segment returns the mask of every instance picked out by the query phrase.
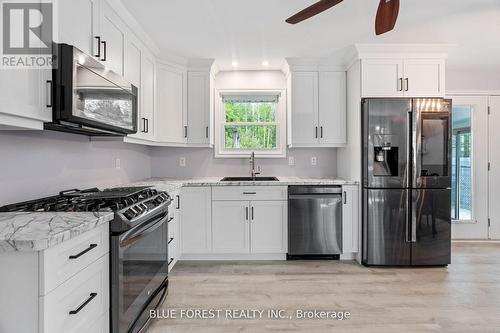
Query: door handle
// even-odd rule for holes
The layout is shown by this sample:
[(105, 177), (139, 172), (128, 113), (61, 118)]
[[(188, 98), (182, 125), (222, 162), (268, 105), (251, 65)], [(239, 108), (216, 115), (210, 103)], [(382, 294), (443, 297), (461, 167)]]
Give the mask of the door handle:
[(246, 216), (245, 218), (248, 222), (249, 216), (249, 212), (248, 207), (245, 207), (245, 216)]
[(101, 38), (102, 37), (98, 36), (93, 37), (97, 40), (97, 54), (94, 53), (94, 57), (99, 58), (101, 57)]
[(243, 195), (255, 195), (258, 193), (254, 192), (243, 192)]
[(184, 137), (187, 138), (188, 136), (188, 126), (184, 126), (184, 130), (185, 134), (184, 132)]
[(90, 244), (89, 247), (75, 255), (71, 255), (70, 254), (69, 259), (76, 259), (80, 257), (91, 250), (97, 247), (99, 245), (95, 244)]
[(315, 126), (315, 137), (317, 140), (318, 136), (318, 128), (319, 127)]
[(320, 129), (320, 138), (323, 138), (323, 126), (321, 126)]
[(146, 133), (149, 133), (149, 119), (147, 118), (145, 118), (146, 129)]
[(171, 266), (169, 265), (173, 262), (174, 258), (170, 258), (169, 263), (168, 261), (167, 266)]
[(403, 91), (403, 78), (399, 78), (398, 91)]
[(409, 89), (409, 79), (407, 78), (405, 78), (405, 91), (408, 91)]
[(344, 200), (344, 204), (347, 204), (347, 194), (345, 190), (343, 193)]
[(70, 315), (74, 315), (81, 311), (84, 307), (90, 303), (97, 295), (97, 293), (93, 292), (94, 293), (90, 293), (89, 298), (76, 309), (68, 312)]
[(174, 239), (175, 238), (171, 237), (168, 242), (167, 244), (170, 244)]
[(253, 222), (254, 218), (254, 208), (252, 205), (251, 210), (251, 219)]
[(405, 240), (408, 244), (409, 243), (411, 242), (410, 235), (410, 228), (411, 218), (410, 205), (409, 203), (410, 197), (408, 196), (412, 194), (408, 193), (408, 195), (406, 199), (405, 208), (405, 232)]
[(107, 55), (107, 45), (106, 41), (101, 41), (101, 43), (103, 46), (103, 58), (101, 58), (101, 61), (106, 61)]
[(209, 138), (209, 128), (210, 127), (206, 126), (206, 138)]
[(176, 209), (180, 209), (180, 196), (178, 195), (176, 195), (177, 200), (177, 204)]
[(53, 106), (53, 81), (51, 80), (47, 80), (46, 83), (46, 101), (47, 99), (46, 107), (48, 107), (48, 108)]

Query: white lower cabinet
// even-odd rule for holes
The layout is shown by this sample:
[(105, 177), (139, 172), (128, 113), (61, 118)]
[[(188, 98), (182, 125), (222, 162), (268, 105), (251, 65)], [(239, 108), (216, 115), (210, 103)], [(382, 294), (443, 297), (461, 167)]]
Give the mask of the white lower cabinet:
[(211, 187), (185, 187), (181, 189), (180, 203), (181, 215), (181, 254), (197, 254), (212, 253), (211, 229), (212, 215)]
[(360, 237), (359, 203), (359, 194), (358, 185), (342, 185), (343, 194), (342, 217), (343, 241), (343, 253), (358, 253), (360, 249), (360, 245), (359, 241)]
[(167, 242), (168, 246), (168, 252), (169, 262), (168, 267), (169, 273), (177, 262), (179, 258), (181, 253), (180, 248), (180, 191), (170, 192), (170, 196), (172, 197), (173, 201), (169, 208), (168, 229), (168, 238)]
[(212, 217), (212, 240), (214, 253), (247, 253), (250, 251), (249, 238), (249, 201), (214, 201), (212, 204), (213, 219)]
[(250, 246), (252, 253), (287, 253), (287, 201), (254, 201), (250, 203), (250, 233), (251, 237)]

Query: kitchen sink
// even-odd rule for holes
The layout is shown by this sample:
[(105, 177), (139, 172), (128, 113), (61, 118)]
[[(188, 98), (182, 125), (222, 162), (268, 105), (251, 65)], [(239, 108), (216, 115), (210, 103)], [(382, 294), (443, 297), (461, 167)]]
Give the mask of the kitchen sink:
[(225, 177), (220, 181), (227, 182), (235, 182), (254, 181), (279, 181), (279, 179), (275, 177)]

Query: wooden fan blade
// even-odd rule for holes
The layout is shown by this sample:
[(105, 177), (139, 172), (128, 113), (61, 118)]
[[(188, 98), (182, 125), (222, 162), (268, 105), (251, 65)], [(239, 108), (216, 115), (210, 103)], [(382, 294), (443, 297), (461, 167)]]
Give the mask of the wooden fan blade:
[(316, 3), (312, 5), (292, 16), (287, 19), (286, 22), (291, 24), (295, 24), (307, 19), (320, 13), (338, 4), (344, 0), (321, 0)]
[(380, 35), (389, 31), (393, 30), (396, 23), (399, 11), (399, 0), (380, 0), (377, 12), (375, 24), (375, 29), (376, 35)]

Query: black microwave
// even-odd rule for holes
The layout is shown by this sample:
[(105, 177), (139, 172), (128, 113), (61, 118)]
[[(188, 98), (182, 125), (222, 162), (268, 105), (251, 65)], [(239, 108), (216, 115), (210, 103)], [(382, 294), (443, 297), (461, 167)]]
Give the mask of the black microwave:
[(106, 67), (101, 63), (73, 46), (65, 44), (57, 44), (54, 46), (53, 75), (52, 86), (52, 99), (53, 117), (52, 122), (44, 124), (45, 129), (61, 131), (94, 136), (123, 136), (137, 132), (137, 96), (138, 92), (137, 88), (123, 78)]

